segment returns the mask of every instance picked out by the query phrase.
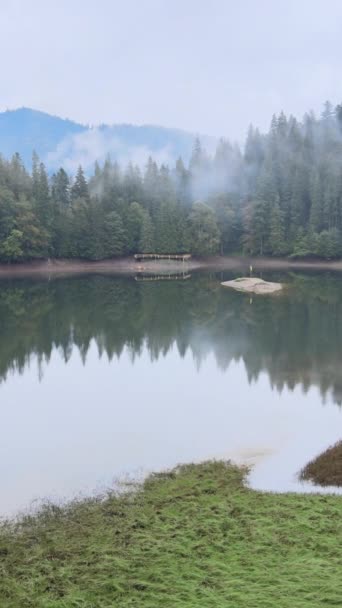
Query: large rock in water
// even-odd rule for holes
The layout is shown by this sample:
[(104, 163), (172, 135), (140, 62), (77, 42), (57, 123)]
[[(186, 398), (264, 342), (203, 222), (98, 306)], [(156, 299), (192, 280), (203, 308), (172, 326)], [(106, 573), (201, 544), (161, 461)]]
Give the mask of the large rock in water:
[(272, 294), (281, 291), (283, 288), (282, 284), (273, 282), (268, 282), (259, 278), (244, 277), (233, 280), (220, 283), (225, 287), (229, 287), (238, 291), (247, 293), (262, 294)]

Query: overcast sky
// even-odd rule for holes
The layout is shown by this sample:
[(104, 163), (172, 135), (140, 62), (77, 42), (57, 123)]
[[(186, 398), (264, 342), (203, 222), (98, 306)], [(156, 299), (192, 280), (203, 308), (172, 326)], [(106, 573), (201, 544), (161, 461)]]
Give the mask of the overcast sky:
[(342, 0), (134, 0), (0, 0), (0, 54), (1, 58), (0, 109), (28, 106), (86, 123), (147, 123), (178, 127), (197, 132), (228, 136), (242, 141), (250, 121), (264, 130), (268, 128), (271, 115), (282, 110), (300, 117), (310, 107), (319, 113), (326, 98), (335, 103), (342, 101)]

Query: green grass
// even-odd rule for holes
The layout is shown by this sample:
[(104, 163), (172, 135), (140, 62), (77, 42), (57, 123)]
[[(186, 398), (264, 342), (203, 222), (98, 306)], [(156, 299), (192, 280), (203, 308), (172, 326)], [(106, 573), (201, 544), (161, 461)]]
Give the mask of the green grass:
[(211, 462), (198, 465), (183, 466), (174, 471), (150, 477), (138, 491), (101, 500), (89, 500), (73, 504), (65, 508), (47, 507), (36, 517), (27, 517), (18, 524), (6, 523), (0, 529), (0, 608), (119, 608), (123, 607), (156, 608), (314, 608), (342, 605), (342, 498), (337, 496), (311, 495), (281, 495), (261, 493), (247, 489), (244, 482), (246, 471), (222, 462)]

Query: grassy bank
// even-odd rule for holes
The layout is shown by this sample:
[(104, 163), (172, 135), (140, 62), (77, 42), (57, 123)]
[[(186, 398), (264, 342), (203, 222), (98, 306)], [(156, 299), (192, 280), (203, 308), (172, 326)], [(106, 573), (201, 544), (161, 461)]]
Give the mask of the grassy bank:
[(301, 473), (301, 478), (304, 480), (308, 480), (322, 486), (342, 486), (342, 440), (335, 445), (326, 450), (326, 451), (307, 464)]
[(118, 497), (112, 496), (103, 501), (91, 500), (72, 505), (65, 509), (47, 508), (36, 518), (26, 518), (18, 525), (4, 524), (0, 530), (0, 608), (114, 608), (128, 607), (151, 608), (321, 608), (325, 606), (340, 606), (342, 597), (341, 556), (342, 532), (342, 498), (337, 496), (262, 494), (244, 487), (244, 470), (222, 463), (205, 463), (200, 465), (189, 465), (169, 473), (150, 477), (139, 491)]

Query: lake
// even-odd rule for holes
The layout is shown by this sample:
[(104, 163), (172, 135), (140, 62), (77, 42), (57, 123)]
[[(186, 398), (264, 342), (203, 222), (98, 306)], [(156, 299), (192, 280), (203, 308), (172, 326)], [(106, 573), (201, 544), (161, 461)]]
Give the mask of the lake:
[(0, 473), (1, 487), (0, 516), (13, 515), (39, 505), (43, 499), (59, 501), (103, 490), (115, 484), (117, 479), (141, 477), (148, 472), (174, 466), (179, 463), (215, 458), (229, 458), (254, 465), (248, 480), (253, 488), (278, 491), (312, 491), (315, 487), (297, 480), (297, 473), (307, 462), (342, 436), (342, 274), (323, 272), (273, 272), (258, 273), (261, 278), (286, 282), (291, 286), (281, 297), (252, 297), (221, 287), (220, 282), (238, 276), (233, 272), (194, 273), (186, 280), (149, 281), (126, 277), (92, 275), (63, 278), (0, 279)]

